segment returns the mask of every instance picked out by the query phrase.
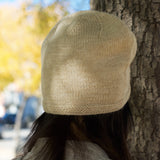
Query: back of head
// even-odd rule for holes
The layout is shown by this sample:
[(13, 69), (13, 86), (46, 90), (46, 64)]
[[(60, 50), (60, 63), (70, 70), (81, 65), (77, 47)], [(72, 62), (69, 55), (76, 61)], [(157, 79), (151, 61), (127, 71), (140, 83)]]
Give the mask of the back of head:
[(48, 35), (45, 40), (42, 47), (42, 82), (41, 80), (42, 88), (42, 99), (44, 110), (48, 113), (64, 115), (89, 115), (107, 113), (119, 110), (123, 107), (129, 98), (131, 89), (130, 88), (130, 65), (136, 53), (136, 40), (134, 35), (124, 23), (118, 18), (112, 15), (106, 13), (95, 11), (81, 11), (65, 17), (57, 23)]
[[(43, 154), (39, 152), (38, 156), (48, 160), (60, 160), (64, 159), (65, 146), (66, 140), (83, 141), (89, 141), (99, 145), (108, 155), (113, 160), (129, 160), (130, 158), (126, 141), (127, 135), (131, 120), (131, 116), (128, 103), (127, 102), (131, 93), (130, 78), (130, 66), (135, 56), (137, 47), (136, 43), (136, 39), (134, 35), (126, 25), (117, 17), (104, 12), (92, 11), (81, 11), (62, 18), (57, 24), (56, 24), (44, 40), (42, 47), (42, 75), (41, 79), (42, 93), (42, 102), (45, 113), (40, 118), (35, 121), (30, 137), (24, 148), (29, 153), (38, 139), (44, 137), (48, 138), (46, 145), (43, 148)], [(83, 147), (80, 147), (84, 152)]]

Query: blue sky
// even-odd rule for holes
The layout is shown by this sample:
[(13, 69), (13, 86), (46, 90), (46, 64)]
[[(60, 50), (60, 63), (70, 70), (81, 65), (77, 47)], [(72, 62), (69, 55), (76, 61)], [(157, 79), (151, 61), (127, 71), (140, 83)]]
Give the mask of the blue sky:
[[(70, 3), (69, 10), (71, 12), (83, 10), (89, 10), (90, 6), (89, 8), (89, 2), (90, 0), (62, 0), (68, 2)], [(0, 0), (0, 3), (8, 3), (15, 4), (16, 6), (17, 1), (23, 1), (21, 0)], [(54, 0), (43, 0), (44, 4), (46, 5), (52, 2), (54, 2)], [(38, 3), (42, 0), (34, 0), (35, 3)], [(22, 0), (24, 1), (26, 0)], [(61, 0), (59, 0), (61, 1), (63, 1)]]

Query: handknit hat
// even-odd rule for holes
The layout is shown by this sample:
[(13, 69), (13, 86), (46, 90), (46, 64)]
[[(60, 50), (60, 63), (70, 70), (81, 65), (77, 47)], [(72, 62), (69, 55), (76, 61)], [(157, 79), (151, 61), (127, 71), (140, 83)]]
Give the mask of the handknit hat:
[(115, 16), (104, 12), (94, 11), (79, 11), (63, 18), (54, 26), (45, 39), (43, 43), (41, 52), (42, 54), (41, 86), (42, 92), (42, 104), (45, 112), (53, 114), (68, 115), (87, 115), (100, 114), (112, 112), (119, 110), (125, 105), (129, 98), (131, 90), (130, 83), (130, 65), (134, 58), (136, 53), (137, 45), (135, 36), (127, 26), (125, 23)]

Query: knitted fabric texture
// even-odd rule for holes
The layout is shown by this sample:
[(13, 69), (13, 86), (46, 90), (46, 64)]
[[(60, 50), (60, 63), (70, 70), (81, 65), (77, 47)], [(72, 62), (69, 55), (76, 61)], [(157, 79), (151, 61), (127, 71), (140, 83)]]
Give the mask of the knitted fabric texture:
[(43, 43), (41, 52), (42, 56), (41, 84), (42, 94), (42, 104), (44, 109), (47, 113), (65, 115), (89, 115), (113, 112), (121, 109), (129, 99), (131, 90), (130, 81), (130, 65), (136, 55), (137, 44), (135, 36), (127, 26), (117, 17), (107, 13), (96, 11), (79, 11), (63, 18), (54, 26), (45, 39)]

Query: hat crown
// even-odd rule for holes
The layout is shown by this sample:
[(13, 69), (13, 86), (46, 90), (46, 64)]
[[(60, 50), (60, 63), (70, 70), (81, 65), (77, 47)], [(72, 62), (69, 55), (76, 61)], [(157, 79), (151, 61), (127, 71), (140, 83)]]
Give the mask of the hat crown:
[(113, 15), (107, 13), (96, 11), (79, 11), (79, 12), (66, 16), (59, 21), (52, 30), (52, 33), (54, 29), (54, 34), (49, 33), (47, 37), (48, 40), (50, 40), (49, 37), (56, 40), (56, 37), (61, 38), (59, 37), (63, 38), (71, 36), (72, 38), (77, 36), (79, 37), (82, 33), (85, 41), (87, 37), (88, 38), (92, 39), (91, 38), (96, 36), (97, 38), (106, 39), (108, 40), (117, 37), (124, 38), (128, 36), (133, 36), (132, 33), (126, 24), (117, 17)]

